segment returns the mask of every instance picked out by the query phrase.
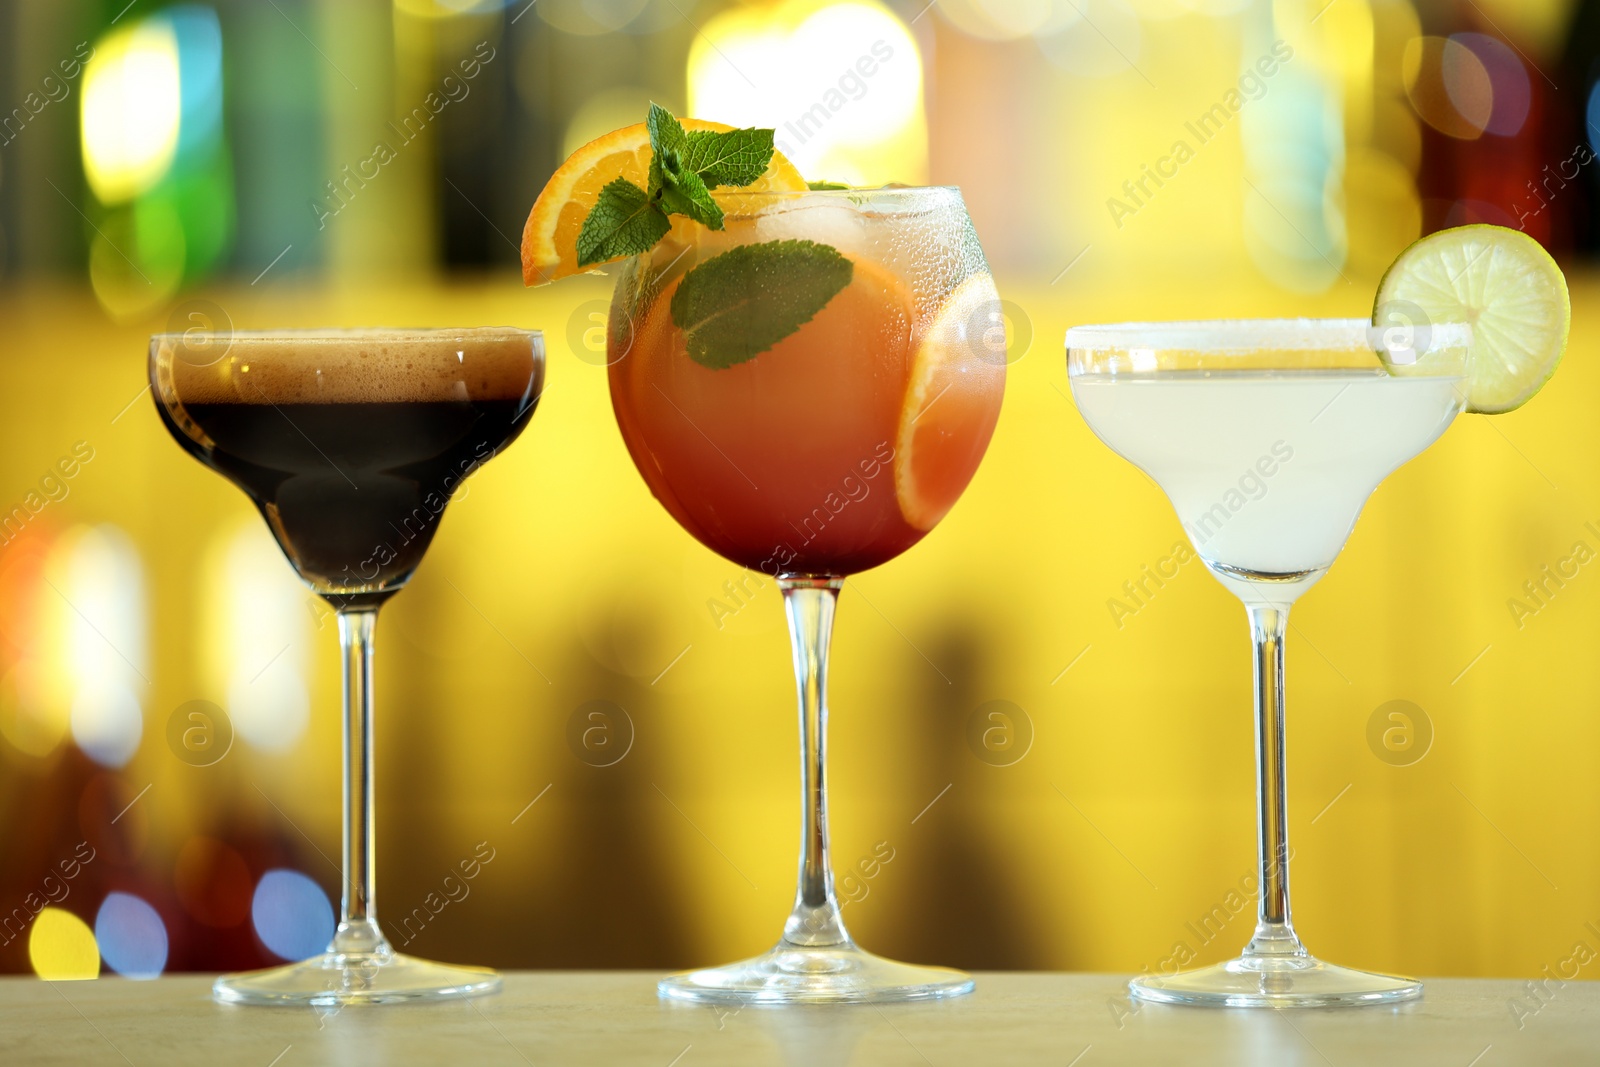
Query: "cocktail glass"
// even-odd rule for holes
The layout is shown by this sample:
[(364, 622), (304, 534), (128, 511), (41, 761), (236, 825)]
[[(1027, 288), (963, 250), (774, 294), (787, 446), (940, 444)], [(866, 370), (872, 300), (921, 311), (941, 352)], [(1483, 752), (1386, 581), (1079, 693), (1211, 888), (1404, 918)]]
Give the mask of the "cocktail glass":
[(520, 434), (540, 397), (544, 364), (541, 334), (513, 329), (171, 333), (151, 338), (149, 373), (159, 415), (175, 439), (197, 459), (249, 494), (300, 577), (336, 610), (343, 653), (343, 880), (340, 921), (325, 953), (299, 963), (216, 979), (214, 997), (232, 1003), (338, 1005), (468, 996), (498, 991), (501, 979), (492, 970), (430, 962), (394, 952), (378, 925), (375, 907), (373, 689), (373, 637), (378, 608), (404, 585), (420, 563), (456, 486)]
[[(611, 397), (624, 441), (653, 494), (688, 532), (727, 559), (777, 580), (785, 602), (799, 694), (802, 802), (799, 884), (793, 909), (776, 947), (752, 960), (667, 977), (658, 987), (664, 997), (731, 1002), (893, 1001), (954, 996), (972, 990), (971, 978), (958, 971), (890, 962), (855, 946), (840, 916), (829, 858), (825, 774), (827, 656), (836, 600), (846, 577), (894, 558), (921, 539), (952, 506), (976, 470), (998, 417), (1006, 368), (998, 298), (959, 192), (951, 187), (789, 193), (717, 192), (726, 217), (721, 231), (681, 224), (651, 252), (628, 262), (616, 286), (608, 335)], [(794, 332), (746, 360), (715, 368), (691, 357), (686, 334), (675, 323), (674, 296), (688, 273), (737, 250), (736, 260), (755, 260), (778, 241), (829, 244), (850, 261), (849, 282)], [(753, 305), (781, 309), (798, 301), (805, 281), (789, 271), (750, 275), (735, 314)], [(755, 320), (749, 334), (768, 332)]]
[[(1149, 1001), (1237, 1006), (1310, 1006), (1402, 1001), (1422, 994), (1417, 980), (1342, 968), (1311, 957), (1294, 931), (1289, 902), (1284, 729), (1284, 639), (1290, 605), (1332, 567), (1369, 495), (1388, 474), (1436, 441), (1464, 405), (1463, 378), (1471, 328), (1460, 324), (1425, 326), (1402, 337), (1381, 333), (1364, 320), (1266, 320), (1151, 323), (1077, 327), (1067, 332), (1069, 377), (1078, 409), (1097, 437), (1153, 478), (1167, 494), (1198, 555), (1212, 574), (1245, 603), (1254, 644), (1258, 813), (1259, 902), (1256, 932), (1240, 957), (1217, 965), (1169, 975), (1143, 975), (1129, 983), (1134, 996)], [(1388, 346), (1392, 373), (1377, 353)]]

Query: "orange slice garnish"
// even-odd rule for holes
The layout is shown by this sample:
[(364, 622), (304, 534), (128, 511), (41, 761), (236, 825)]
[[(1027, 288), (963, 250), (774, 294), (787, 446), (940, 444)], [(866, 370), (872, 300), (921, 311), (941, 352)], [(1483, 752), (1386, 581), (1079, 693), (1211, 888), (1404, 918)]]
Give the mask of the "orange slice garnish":
[(917, 345), (897, 434), (894, 464), (896, 494), (904, 519), (915, 528), (928, 531), (950, 510), (977, 469), (998, 419), (1005, 378), (1003, 347), (994, 343), (999, 299), (990, 274), (969, 275), (944, 301)]
[[(555, 171), (539, 195), (529, 215), (522, 238), (521, 255), (525, 284), (535, 285), (595, 269), (601, 264), (578, 265), (576, 242), (586, 217), (597, 201), (603, 188), (618, 177), (625, 178), (642, 189), (647, 187), (652, 148), (646, 124), (640, 123), (607, 133), (578, 149)], [(756, 182), (736, 191), (803, 191), (808, 188), (803, 177), (788, 159), (775, 150), (766, 171)], [(720, 123), (691, 119), (681, 119), (683, 129), (728, 132), (734, 128)], [(687, 224), (689, 220), (674, 216), (675, 227)]]

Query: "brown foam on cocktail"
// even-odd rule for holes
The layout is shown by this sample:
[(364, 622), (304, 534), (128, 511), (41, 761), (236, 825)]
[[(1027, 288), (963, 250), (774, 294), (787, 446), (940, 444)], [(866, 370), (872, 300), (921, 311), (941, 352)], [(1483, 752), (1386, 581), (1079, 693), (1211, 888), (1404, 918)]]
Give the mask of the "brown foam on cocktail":
[(224, 356), (205, 366), (190, 358), (181, 336), (164, 337), (159, 342), (158, 358), (169, 372), (176, 397), (185, 405), (215, 403), (286, 404), (430, 402), (521, 398), (527, 390), (538, 343), (535, 335), (487, 328), (444, 332), (329, 332), (325, 334), (234, 334)]

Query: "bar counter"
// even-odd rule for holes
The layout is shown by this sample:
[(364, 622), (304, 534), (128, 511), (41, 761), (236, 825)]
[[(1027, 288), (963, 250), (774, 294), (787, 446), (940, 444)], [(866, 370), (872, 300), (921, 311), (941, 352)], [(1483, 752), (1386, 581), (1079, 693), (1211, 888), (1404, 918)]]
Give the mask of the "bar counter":
[(468, 1001), (321, 1010), (227, 1007), (209, 999), (210, 977), (184, 974), (141, 983), (118, 979), (50, 984), (27, 978), (0, 979), (0, 1062), (7, 1065), (301, 1067), (324, 1064), (616, 1065), (620, 1067), (699, 1067), (777, 1065), (904, 1067), (1051, 1065), (1058, 1067), (1232, 1067), (1322, 1065), (1373, 1067), (1573, 1067), (1600, 1063), (1600, 984), (1586, 981), (1429, 979), (1423, 999), (1399, 1007), (1284, 1011), (1137, 1006), (1126, 997), (1124, 976), (1050, 973), (980, 973), (975, 995), (941, 1003), (775, 1009), (697, 1006), (658, 1001), (650, 972), (508, 972), (502, 994)]

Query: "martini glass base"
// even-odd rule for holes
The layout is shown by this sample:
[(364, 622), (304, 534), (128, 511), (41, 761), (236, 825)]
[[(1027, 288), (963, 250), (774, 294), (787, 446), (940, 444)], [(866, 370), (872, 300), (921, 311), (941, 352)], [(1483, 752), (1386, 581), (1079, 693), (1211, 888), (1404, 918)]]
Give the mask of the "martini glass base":
[(1140, 976), (1129, 983), (1132, 997), (1148, 1002), (1233, 1007), (1311, 1007), (1398, 1003), (1422, 996), (1422, 983), (1414, 979), (1356, 970), (1325, 963), (1308, 956), (1261, 956), (1243, 956), (1227, 962), (1167, 976)]
[(219, 977), (213, 985), (213, 995), (219, 1002), (258, 1005), (335, 1006), (460, 998), (495, 993), (502, 987), (499, 975), (490, 969), (441, 964), (389, 951), (378, 953), (327, 953), (295, 964)]
[(904, 964), (872, 955), (849, 943), (827, 946), (804, 946), (783, 942), (766, 954), (722, 967), (685, 972), (662, 979), (657, 986), (660, 997), (697, 1002), (750, 1004), (837, 1003), (879, 1003), (940, 999), (963, 995), (974, 990), (973, 979), (963, 972), (947, 968)]

